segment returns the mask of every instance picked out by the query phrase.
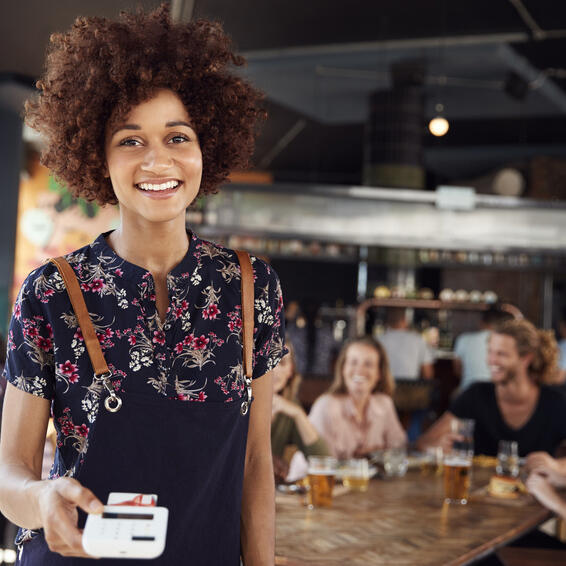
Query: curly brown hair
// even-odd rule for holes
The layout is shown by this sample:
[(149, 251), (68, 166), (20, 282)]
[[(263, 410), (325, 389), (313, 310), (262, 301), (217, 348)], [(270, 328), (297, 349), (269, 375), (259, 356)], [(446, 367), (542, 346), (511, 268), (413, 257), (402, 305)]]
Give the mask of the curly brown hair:
[(184, 23), (172, 23), (167, 5), (163, 4), (152, 12), (121, 13), (117, 21), (96, 17), (79, 17), (68, 32), (53, 34), (50, 39), (45, 76), (36, 83), (41, 95), (26, 104), (26, 120), (29, 125), (42, 133), (47, 143), (41, 162), (76, 195), (104, 204), (117, 202), (110, 180), (105, 177), (106, 165), (104, 150), (105, 133), (109, 125), (124, 120), (134, 106), (151, 98), (158, 89), (168, 89), (176, 93), (184, 104), (196, 129), (202, 152), (203, 174), (199, 195), (213, 193), (232, 170), (247, 167), (253, 151), (258, 121), (267, 115), (261, 105), (264, 95), (233, 73), (233, 66), (244, 65), (244, 59), (233, 52), (231, 41), (219, 23), (201, 20)]
[(529, 321), (525, 319), (517, 320), (513, 319), (502, 322), (495, 327), (494, 332), (512, 337), (516, 343), (518, 353), (521, 357), (532, 354), (533, 358), (528, 368), (531, 379), (537, 384), (551, 384), (556, 381), (558, 370), (559, 349), (553, 331), (538, 329)]

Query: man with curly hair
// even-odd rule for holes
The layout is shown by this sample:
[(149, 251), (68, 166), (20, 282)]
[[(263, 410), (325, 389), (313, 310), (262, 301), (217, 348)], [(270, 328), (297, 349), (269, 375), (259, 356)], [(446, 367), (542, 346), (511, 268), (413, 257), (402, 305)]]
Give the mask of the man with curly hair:
[[(104, 204), (119, 203), (121, 223), (116, 230), (100, 235), (93, 243), (65, 256), (76, 275), (110, 373), (108, 391), (124, 400), (122, 408), (113, 413), (105, 409), (104, 390), (93, 370), (81, 331), (58, 270), (49, 262), (31, 273), (22, 286), (11, 321), (5, 374), (8, 381), (0, 453), (0, 510), (18, 526), (19, 565), (50, 566), (83, 564), (88, 557), (82, 546), (81, 530), (88, 512), (100, 513), (109, 492), (155, 493), (169, 512), (166, 549), (153, 564), (236, 566), (242, 557), (246, 566), (274, 564), (274, 494), (270, 440), (272, 371), (285, 353), (281, 290), (276, 273), (262, 261), (252, 256), (255, 295), (254, 310), (253, 405), (245, 382), (242, 366), (242, 324), (240, 271), (236, 252), (202, 240), (185, 228), (185, 210), (198, 196), (214, 192), (231, 170), (246, 166), (252, 153), (258, 119), (264, 118), (260, 94), (230, 69), (243, 63), (219, 25), (211, 22), (172, 23), (165, 4), (153, 12), (122, 13), (118, 20), (78, 18), (68, 33), (52, 35), (45, 76), (38, 83), (39, 97), (26, 105), (27, 121), (47, 139), (42, 162), (78, 196)], [(57, 432), (57, 454), (48, 480), (39, 480), (46, 427), (51, 410)], [(115, 559), (102, 559), (102, 564), (115, 564)]]

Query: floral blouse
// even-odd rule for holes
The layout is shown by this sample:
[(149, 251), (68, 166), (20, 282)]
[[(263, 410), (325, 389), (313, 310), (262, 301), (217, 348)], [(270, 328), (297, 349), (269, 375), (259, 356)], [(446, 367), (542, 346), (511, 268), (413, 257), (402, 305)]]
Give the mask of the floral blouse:
[[(170, 304), (164, 321), (160, 320), (156, 306), (153, 277), (149, 272), (120, 258), (110, 247), (102, 233), (93, 243), (66, 256), (76, 274), (108, 365), (111, 371), (114, 388), (126, 400), (129, 380), (135, 380), (136, 390), (188, 402), (207, 403), (239, 403), (245, 391), (242, 364), (240, 270), (236, 252), (191, 235), (187, 255), (167, 276)], [(6, 366), (4, 372), (9, 382), (21, 390), (52, 401), (52, 411), (57, 432), (57, 455), (50, 477), (74, 476), (88, 449), (89, 431), (97, 417), (102, 384), (95, 379), (83, 338), (61, 277), (53, 264), (48, 263), (33, 271), (26, 279), (17, 298), (9, 330)], [(255, 282), (254, 379), (261, 376), (276, 366), (286, 351), (284, 344), (284, 317), (281, 290), (277, 275), (265, 262), (251, 256)]]

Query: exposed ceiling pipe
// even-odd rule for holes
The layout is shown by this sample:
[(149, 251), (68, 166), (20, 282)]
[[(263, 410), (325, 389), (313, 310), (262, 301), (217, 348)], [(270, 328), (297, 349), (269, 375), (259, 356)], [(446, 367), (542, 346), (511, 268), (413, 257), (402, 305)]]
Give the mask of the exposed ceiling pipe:
[(448, 37), (444, 36), (438, 37), (375, 41), (352, 43), (345, 43), (277, 48), (273, 49), (243, 51), (242, 55), (250, 61), (259, 61), (263, 59), (282, 58), (344, 54), (382, 50), (409, 50), (429, 48), (441, 48), (455, 46), (478, 45), (508, 43), (524, 43), (532, 40), (531, 35), (525, 32), (467, 35)]
[(195, 0), (171, 0), (171, 19), (175, 22), (187, 22), (191, 21), (193, 15)]
[[(494, 90), (502, 90), (505, 81), (473, 79), (446, 76), (442, 75), (427, 75), (424, 79), (425, 84), (471, 88), (484, 88)], [(390, 77), (390, 73), (358, 69), (351, 69), (318, 65), (315, 69), (315, 73), (320, 76), (329, 77), (372, 80), (378, 82), (388, 82)]]

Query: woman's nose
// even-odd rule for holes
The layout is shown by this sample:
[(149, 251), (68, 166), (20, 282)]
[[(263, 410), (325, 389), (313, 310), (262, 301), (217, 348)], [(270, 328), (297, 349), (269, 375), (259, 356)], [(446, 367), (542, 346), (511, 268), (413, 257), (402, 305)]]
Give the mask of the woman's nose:
[(144, 153), (144, 157), (141, 166), (142, 170), (147, 171), (161, 171), (169, 169), (172, 165), (173, 162), (171, 157), (166, 148), (151, 147)]

